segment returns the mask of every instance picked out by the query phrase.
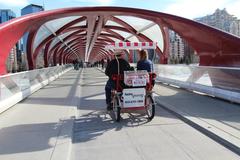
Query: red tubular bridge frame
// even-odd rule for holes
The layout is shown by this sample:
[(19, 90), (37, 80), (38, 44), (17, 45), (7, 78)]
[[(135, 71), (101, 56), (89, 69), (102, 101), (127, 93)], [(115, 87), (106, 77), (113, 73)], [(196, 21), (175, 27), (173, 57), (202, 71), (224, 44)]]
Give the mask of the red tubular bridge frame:
[[(29, 33), (27, 45), (27, 56), (29, 67), (29, 69), (36, 69), (36, 60), (40, 50), (44, 50), (44, 64), (46, 68), (52, 59), (54, 65), (58, 64), (64, 64), (72, 62), (77, 57), (88, 62), (99, 60), (103, 58), (107, 58), (111, 56), (111, 51), (104, 50), (104, 46), (114, 42), (112, 38), (115, 38), (121, 41), (125, 41), (124, 37), (113, 30), (116, 30), (126, 32), (137, 37), (140, 42), (153, 42), (148, 36), (138, 32), (133, 26), (114, 16), (131, 16), (148, 20), (157, 24), (162, 32), (164, 45), (162, 51), (158, 46), (156, 51), (160, 56), (160, 62), (166, 65), (169, 54), (169, 35), (168, 30), (171, 29), (180, 35), (197, 53), (200, 58), (200, 65), (223, 66), (240, 66), (240, 38), (194, 21), (176, 16), (154, 11), (139, 9), (116, 7), (85, 7), (83, 8), (67, 8), (41, 12), (20, 17), (7, 22), (0, 25), (0, 74), (6, 74), (6, 61), (10, 52), (13, 47), (25, 33)], [(50, 21), (71, 16), (82, 16), (66, 24), (44, 39), (34, 50), (33, 45), (37, 32), (41, 26)], [(71, 33), (60, 42), (56, 43), (53, 47), (49, 48), (56, 37), (67, 32)], [(107, 25), (105, 23), (110, 20), (120, 25), (119, 26)], [(82, 26), (74, 26), (78, 23), (86, 21), (86, 25)], [(132, 54), (130, 50), (130, 61), (132, 58)]]

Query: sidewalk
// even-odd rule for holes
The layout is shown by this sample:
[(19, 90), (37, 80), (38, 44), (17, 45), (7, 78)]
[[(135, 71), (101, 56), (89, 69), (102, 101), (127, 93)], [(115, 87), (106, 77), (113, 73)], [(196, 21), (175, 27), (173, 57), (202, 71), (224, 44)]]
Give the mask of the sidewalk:
[(74, 119), (79, 101), (80, 92), (79, 85), (80, 71), (69, 71), (48, 85), (33, 94), (26, 99), (20, 102), (7, 111), (0, 115), (0, 160), (66, 160), (70, 158), (72, 141), (71, 143), (72, 135), (72, 131)]
[[(231, 103), (223, 100), (212, 97), (191, 92), (183, 89), (179, 89), (175, 87), (164, 85), (158, 82), (154, 89), (157, 95), (155, 97), (156, 103), (176, 116), (185, 122), (193, 127), (216, 141), (237, 154), (240, 155), (240, 105)], [(104, 72), (101, 68), (97, 68), (101, 71)]]
[(184, 90), (169, 86), (163, 85), (160, 83), (154, 87), (157, 95), (155, 98), (156, 102), (162, 107), (166, 109), (177, 116), (181, 119), (195, 128), (199, 130), (213, 139), (219, 143), (230, 149), (239, 155), (240, 155), (240, 105), (236, 104), (233, 104), (229, 102), (207, 96), (205, 96)]
[[(203, 133), (231, 150), (239, 155), (240, 155), (240, 105), (231, 103), (227, 101), (222, 100), (208, 96), (190, 92), (186, 90), (173, 87), (157, 83), (154, 88), (156, 94), (155, 99), (156, 103), (162, 107), (175, 115), (182, 120)], [(99, 70), (103, 72), (100, 68)]]
[(74, 129), (71, 160), (77, 160), (81, 159), (88, 160), (147, 160), (156, 160), (160, 159), (167, 160), (239, 160), (239, 156), (187, 124), (182, 121), (177, 117), (158, 106), (156, 108), (156, 115), (152, 121), (148, 121), (146, 114), (126, 113), (121, 114), (122, 119), (121, 119), (120, 123), (115, 123), (113, 113), (106, 111), (104, 88), (107, 78), (104, 74), (95, 68), (87, 68), (83, 70), (81, 82), (81, 96), (78, 109), (78, 113), (74, 125)]

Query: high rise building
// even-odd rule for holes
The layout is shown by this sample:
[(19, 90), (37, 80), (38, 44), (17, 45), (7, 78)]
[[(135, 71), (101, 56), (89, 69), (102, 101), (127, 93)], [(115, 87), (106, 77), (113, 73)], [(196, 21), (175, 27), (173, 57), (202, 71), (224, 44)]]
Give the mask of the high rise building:
[[(174, 31), (170, 31), (169, 33), (170, 39), (170, 52), (169, 63), (175, 63), (173, 64), (180, 63), (188, 63), (186, 64), (193, 63), (197, 63), (199, 62), (199, 58), (195, 52), (187, 42), (183, 39), (176, 33)], [(234, 16), (228, 13), (225, 8), (223, 10), (217, 9), (216, 10), (212, 15), (209, 15), (202, 17), (194, 19), (195, 21), (200, 22), (219, 29), (224, 31), (229, 32), (235, 35), (240, 36), (240, 20), (239, 20)]]
[(179, 63), (183, 60), (184, 56), (184, 44), (183, 40), (177, 33), (173, 31), (169, 31), (170, 43), (170, 56), (169, 60), (170, 62), (168, 63), (175, 63), (173, 64)]
[(32, 4), (31, 4), (27, 6), (22, 9), (21, 10), (21, 14), (22, 16), (25, 15), (38, 12), (43, 11), (44, 11), (44, 10), (43, 6)]
[[(18, 45), (17, 43), (11, 50), (9, 56), (7, 60), (6, 67), (8, 72), (16, 72), (18, 69), (18, 62), (17, 57), (19, 52)], [(10, 20), (14, 18), (16, 18), (16, 14), (12, 11), (9, 9), (0, 9), (0, 23), (3, 23)]]
[(240, 20), (237, 20), (233, 21), (230, 25), (230, 33), (234, 34), (235, 35), (240, 37)]
[(230, 26), (233, 21), (237, 20), (238, 19), (234, 16), (228, 13), (226, 9), (224, 8), (223, 10), (217, 9), (216, 10), (212, 15), (209, 15), (202, 17), (194, 19), (195, 21), (203, 23), (208, 25), (219, 29), (227, 32), (230, 32)]
[(169, 56), (168, 63), (173, 64), (183, 64), (199, 63), (199, 59), (194, 50), (186, 41), (175, 32), (171, 30), (169, 32), (170, 41)]
[[(44, 10), (43, 6), (32, 4), (31, 4), (27, 6), (22, 9), (21, 10), (21, 16), (29, 14), (38, 12), (43, 11), (44, 11)], [(22, 39), (22, 46), (21, 44), (22, 48), (21, 47), (23, 54), (26, 54), (26, 49), (27, 43), (28, 33), (25, 33)], [(26, 62), (23, 63), (27, 64)], [(26, 60), (27, 59), (23, 60), (26, 61)], [(22, 56), (25, 57), (27, 56)]]
[(12, 11), (9, 9), (0, 9), (0, 23), (2, 23), (10, 20), (14, 18), (16, 18), (16, 14)]

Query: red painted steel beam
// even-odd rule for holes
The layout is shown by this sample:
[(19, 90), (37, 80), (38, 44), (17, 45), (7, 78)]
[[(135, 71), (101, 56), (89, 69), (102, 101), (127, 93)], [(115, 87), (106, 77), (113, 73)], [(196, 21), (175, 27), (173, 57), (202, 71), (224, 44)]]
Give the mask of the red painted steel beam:
[(33, 44), (32, 46), (33, 40), (34, 40), (36, 35), (36, 30), (37, 32), (38, 28), (35, 27), (31, 28), (31, 29), (28, 35), (27, 39), (26, 52), (27, 52), (26, 55), (27, 53), (28, 66), (29, 70), (31, 70), (35, 69), (36, 65), (36, 59), (34, 59), (32, 54)]
[[(65, 33), (72, 31), (73, 30), (66, 30), (69, 28), (74, 25), (78, 23), (86, 20), (86, 17), (82, 17), (80, 18), (79, 18), (68, 23), (63, 26), (55, 32), (56, 36), (60, 36), (58, 35)], [(51, 35), (44, 39), (36, 48), (33, 54), (33, 57), (36, 58), (39, 53), (40, 49), (47, 43), (50, 41), (52, 41), (54, 39), (55, 35), (51, 34)], [(73, 31), (77, 30), (79, 31), (83, 29), (81, 28), (77, 28), (74, 30)], [(31, 43), (32, 46), (33, 40), (29, 43)]]
[[(132, 26), (120, 19), (116, 17), (113, 17), (112, 15), (111, 20), (125, 27), (126, 31), (124, 32), (128, 32), (136, 36), (139, 40), (140, 41), (152, 42), (152, 40), (145, 35), (141, 33), (137, 34), (137, 30), (135, 30)], [(161, 49), (157, 46), (156, 50), (160, 57), (163, 57), (161, 56), (163, 52), (162, 53)], [(114, 27), (114, 29), (118, 30), (122, 30), (123, 31), (122, 27)], [(161, 60), (161, 63), (164, 63), (164, 60)], [(109, 28), (111, 27), (110, 25)]]
[(48, 56), (49, 48), (51, 43), (49, 42), (45, 45), (44, 54), (44, 67), (48, 67), (48, 63), (49, 65), (48, 60)]
[[(132, 16), (145, 19), (156, 23), (160, 25), (164, 23), (165, 27), (174, 31), (180, 35), (193, 49), (197, 51), (197, 53), (200, 57), (200, 64), (203, 65), (240, 66), (239, 56), (240, 54), (240, 38), (238, 38), (229, 34), (202, 24), (183, 18), (163, 13), (152, 11), (140, 9), (127, 8), (117, 7), (85, 7), (83, 8), (75, 8), (59, 9), (55, 10), (36, 13), (17, 18), (7, 22), (0, 25), (0, 46), (1, 48), (0, 53), (1, 57), (0, 62), (0, 74), (4, 74), (6, 72), (5, 63), (12, 47), (14, 46), (24, 33), (29, 32), (32, 28), (34, 26), (38, 27), (47, 22), (55, 19), (70, 16), (83, 16), (88, 17), (88, 27), (87, 41), (86, 48), (89, 47), (90, 42), (93, 35), (97, 16), (103, 16), (109, 19), (117, 15), (120, 16)], [(93, 24), (92, 31), (90, 28), (91, 18)], [(135, 29), (130, 27), (126, 27), (129, 31)], [(129, 24), (125, 24), (124, 27)]]
[[(98, 54), (94, 54), (97, 56), (93, 56), (90, 60), (91, 63), (94, 63), (94, 61), (103, 60), (101, 59), (106, 59), (110, 58), (110, 54), (108, 53), (105, 52), (107, 51), (100, 50), (99, 49)], [(99, 55), (99, 54), (101, 54), (100, 58)]]
[(161, 30), (163, 38), (163, 46), (164, 44), (163, 49), (163, 56), (161, 57), (161, 61), (163, 61), (163, 64), (167, 64), (168, 62), (168, 58), (170, 53), (169, 52), (170, 46), (169, 42), (170, 43), (169, 33), (169, 29), (166, 27), (162, 25), (160, 26), (159, 26)]
[(112, 39), (106, 36), (105, 37), (101, 37), (101, 34), (98, 38), (98, 41), (104, 41), (110, 43), (114, 42)]
[[(78, 38), (82, 36), (82, 35), (77, 34), (77, 33), (81, 33), (83, 31), (79, 31), (75, 32), (69, 35), (63, 39), (64, 43), (65, 41), (67, 45), (68, 45), (67, 41), (70, 40), (70, 42), (72, 38), (78, 37)], [(59, 46), (61, 46), (65, 48), (67, 48), (65, 44), (64, 45), (61, 41), (59, 42), (51, 48), (51, 49), (48, 54), (48, 57), (51, 57), (51, 55), (55, 49)]]
[[(66, 42), (72, 39), (73, 38), (83, 36), (78, 34), (79, 33), (84, 32), (81, 30), (78, 31), (74, 32), (69, 35), (62, 40), (65, 42)], [(64, 48), (68, 47), (60, 41), (58, 43), (53, 46), (50, 50), (48, 54), (48, 57), (50, 57), (54, 50), (59, 46), (66, 47)], [(50, 43), (52, 42), (51, 40)]]
[[(64, 42), (68, 43), (68, 41), (72, 41), (70, 40), (76, 37), (80, 37), (86, 35), (84, 34), (78, 34), (84, 32), (84, 30), (80, 30), (82, 29), (78, 30), (77, 31), (72, 33), (63, 39)], [(51, 39), (51, 42), (48, 38), (43, 41), (42, 42), (35, 51), (36, 54), (34, 54), (34, 57), (37, 56), (38, 53), (40, 48), (44, 46), (43, 45), (47, 42), (50, 41), (50, 43), (51, 43), (53, 39)], [(53, 48), (55, 48), (59, 45), (63, 46), (61, 47), (66, 47), (63, 43), (59, 42), (54, 46), (53, 46), (50, 52), (53, 52), (51, 51), (55, 49)], [(54, 36), (52, 37), (48, 37), (50, 38), (54, 38)]]
[(94, 47), (96, 41), (98, 37), (101, 32), (104, 25), (106, 25), (103, 23), (107, 21), (104, 21), (104, 16), (98, 16), (98, 20), (96, 21), (93, 33), (93, 35), (89, 44), (89, 45), (90, 46), (86, 45), (86, 48), (88, 48), (87, 54), (87, 58), (86, 61), (90, 60), (89, 59), (89, 57), (93, 47)]
[(87, 19), (87, 28), (88, 26), (87, 31), (87, 39), (86, 44), (85, 57), (85, 61), (87, 61), (88, 51), (89, 53), (89, 47), (92, 40), (92, 37), (94, 33), (94, 29), (97, 22), (96, 21), (96, 20), (98, 16), (94, 15), (95, 16), (88, 16)]

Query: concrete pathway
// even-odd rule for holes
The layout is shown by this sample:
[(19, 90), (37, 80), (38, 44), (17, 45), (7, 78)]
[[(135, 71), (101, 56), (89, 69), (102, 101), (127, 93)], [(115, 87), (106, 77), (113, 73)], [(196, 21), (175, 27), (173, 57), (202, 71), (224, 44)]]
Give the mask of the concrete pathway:
[(0, 115), (0, 160), (64, 160), (68, 159), (71, 151), (71, 143), (73, 123), (76, 110), (79, 100), (79, 85), (80, 71), (70, 71), (45, 87), (31, 95), (31, 96)]
[(224, 160), (228, 159), (235, 160), (240, 159), (240, 157), (221, 145), (185, 123), (175, 116), (158, 106), (156, 109), (156, 117), (150, 122), (147, 121), (146, 116), (139, 114), (134, 114), (126, 113), (122, 114), (123, 118), (120, 123), (114, 122), (110, 113), (106, 111), (105, 106), (104, 86), (106, 81), (104, 74), (95, 69), (85, 69), (83, 72), (81, 82), (81, 96), (77, 119), (75, 119), (72, 152), (71, 160), (76, 160), (119, 160), (157, 160), (161, 159), (168, 160)]
[(223, 100), (217, 99), (212, 97), (194, 93), (181, 89), (169, 86), (159, 84), (155, 86), (155, 90), (158, 95), (156, 99), (156, 102), (166, 109), (174, 114), (189, 124), (225, 146), (240, 155), (240, 105), (231, 103)]
[(133, 160), (156, 160), (160, 159), (169, 160), (238, 160), (240, 157), (236, 154), (217, 142), (200, 132), (198, 127), (191, 125), (198, 129), (195, 129), (184, 122), (191, 122), (201, 127), (198, 122), (205, 122), (209, 125), (205, 128), (217, 128), (219, 131), (225, 129), (221, 126), (232, 128), (225, 131), (232, 135), (238, 134), (239, 126), (239, 109), (237, 105), (232, 104), (219, 100), (204, 96), (198, 95), (170, 87), (156, 85), (155, 89), (159, 95), (156, 98), (157, 102), (165, 106), (157, 106), (155, 118), (150, 122), (147, 121), (146, 116), (142, 113), (126, 113), (122, 114), (123, 118), (120, 123), (114, 122), (111, 114), (105, 110), (105, 104), (104, 87), (106, 80), (106, 76), (101, 72), (93, 68), (87, 68), (82, 71), (71, 71), (65, 74), (55, 81), (32, 95), (27, 99), (21, 102), (2, 114), (0, 116), (0, 160), (65, 160), (69, 159), (76, 160), (106, 160), (110, 159)]

